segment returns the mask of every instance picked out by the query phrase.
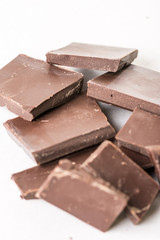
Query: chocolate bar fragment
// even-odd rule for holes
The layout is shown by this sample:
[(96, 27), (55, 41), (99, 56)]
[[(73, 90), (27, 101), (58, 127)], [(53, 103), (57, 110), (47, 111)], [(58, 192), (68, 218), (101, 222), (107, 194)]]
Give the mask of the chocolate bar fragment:
[(88, 44), (80, 43), (71, 43), (71, 44), (67, 46), (60, 49), (51, 51), (46, 54), (47, 60), (48, 63), (52, 63), (60, 65), (76, 67), (87, 69), (104, 70), (102, 71), (116, 72), (120, 69), (129, 64), (137, 57), (138, 53), (137, 49), (132, 49), (116, 47), (105, 46)]
[[(17, 185), (21, 192), (21, 198), (23, 198), (27, 200), (30, 199), (34, 199), (36, 198), (35, 194), (51, 172), (58, 164), (58, 159), (57, 161), (53, 161), (46, 164), (41, 165), (27, 169), (21, 172), (13, 174), (12, 177), (12, 178)], [(97, 147), (91, 147), (72, 154), (66, 157), (68, 159), (73, 162), (76, 162), (76, 164), (80, 164), (83, 163), (96, 148)]]
[(160, 99), (159, 95), (160, 89), (160, 73), (155, 71), (150, 70), (139, 66), (131, 65), (114, 74), (112, 73), (107, 73), (93, 79), (88, 82), (88, 88), (87, 95), (92, 98), (124, 108), (133, 111), (137, 106), (143, 109), (154, 113), (160, 115)]
[(79, 73), (60, 68), (56, 66), (52, 66), (43, 61), (32, 58), (25, 55), (19, 55), (12, 61), (10, 63), (0, 70), (0, 106), (6, 105), (9, 110), (24, 119), (30, 121), (32, 120), (44, 112), (57, 106), (62, 104), (76, 95), (81, 91), (83, 80), (83, 75)]
[(149, 156), (148, 150), (146, 148), (147, 146), (154, 145), (160, 145), (160, 116), (150, 113), (138, 108), (136, 108), (124, 126), (118, 133), (116, 136), (116, 138), (120, 145), (132, 150), (140, 153), (144, 155)]
[(115, 187), (130, 197), (127, 208), (128, 215), (132, 221), (136, 224), (140, 222), (146, 213), (149, 209), (159, 190), (158, 184), (141, 168), (136, 164), (128, 157), (118, 148), (114, 144), (109, 141), (104, 141), (91, 155), (81, 166), (85, 168), (91, 167), (106, 181), (111, 183)]
[(149, 154), (154, 165), (155, 171), (155, 173), (160, 183), (160, 145), (154, 145), (152, 146), (148, 146), (147, 148), (149, 152)]
[(32, 122), (27, 121), (23, 119), (19, 118), (12, 119), (7, 121), (4, 125), (8, 132), (26, 151), (38, 164), (42, 164), (56, 159), (77, 151), (99, 143), (106, 139), (109, 139), (115, 136), (115, 132), (107, 120), (106, 116), (102, 112), (95, 100), (88, 99), (85, 92), (76, 97), (67, 103), (51, 111)]
[(95, 175), (95, 171), (93, 174), (81, 169), (74, 165), (68, 160), (64, 160), (59, 162), (59, 166), (54, 169), (43, 184), (40, 189), (37, 193), (36, 196), (43, 199), (48, 202), (55, 205), (80, 219), (89, 224), (103, 231), (107, 231), (116, 219), (126, 206), (128, 201), (128, 196), (122, 193), (113, 187), (102, 179)]

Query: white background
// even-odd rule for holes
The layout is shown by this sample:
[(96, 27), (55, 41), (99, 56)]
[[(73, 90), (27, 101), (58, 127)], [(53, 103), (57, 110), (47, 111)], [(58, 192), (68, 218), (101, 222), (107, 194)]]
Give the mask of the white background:
[[(0, 68), (6, 64), (20, 53), (26, 54), (36, 58), (45, 59), (45, 53), (50, 50), (63, 46), (73, 41), (84, 42), (116, 46), (139, 48), (139, 56), (135, 63), (160, 72), (160, 7), (159, 0), (136, 0), (132, 1), (118, 0), (101, 0), (97, 1), (91, 0), (72, 0), (57, 1), (51, 0), (0, 0)], [(103, 233), (77, 219), (57, 208), (41, 200), (36, 200), (26, 201), (19, 198), (20, 193), (14, 183), (10, 180), (11, 174), (36, 165), (10, 138), (1, 124), (15, 115), (3, 108), (0, 108), (0, 215), (0, 240), (83, 240), (102, 240), (141, 239), (141, 238), (158, 240), (160, 235), (160, 197), (159, 195), (143, 222), (136, 227), (125, 217), (121, 216), (114, 226), (108, 232)], [(125, 123), (129, 116), (130, 112), (106, 105), (105, 109), (109, 119), (117, 129)], [(99, 72), (84, 71), (87, 79), (94, 77)]]

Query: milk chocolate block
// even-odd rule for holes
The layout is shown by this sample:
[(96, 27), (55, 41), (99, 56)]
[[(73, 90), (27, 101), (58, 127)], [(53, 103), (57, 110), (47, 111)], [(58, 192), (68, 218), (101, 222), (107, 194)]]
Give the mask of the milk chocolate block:
[(36, 196), (45, 200), (50, 203), (55, 205), (80, 219), (89, 224), (103, 231), (107, 231), (116, 219), (126, 206), (128, 201), (128, 196), (127, 196), (116, 189), (102, 179), (98, 177), (94, 174), (88, 172), (83, 169), (78, 168), (77, 166), (72, 164), (69, 160), (60, 161), (59, 166), (54, 169), (43, 184), (40, 189), (37, 193)]
[(133, 49), (114, 47), (97, 45), (80, 43), (71, 43), (71, 44), (67, 46), (60, 49), (51, 51), (46, 54), (47, 60), (48, 63), (52, 63), (60, 65), (76, 67), (87, 69), (104, 70), (102, 71), (116, 72), (120, 69), (129, 64), (137, 57), (138, 51), (135, 49)]
[(136, 108), (124, 126), (118, 133), (116, 136), (117, 141), (121, 144), (120, 145), (132, 150), (140, 153), (144, 155), (149, 156), (148, 150), (146, 148), (147, 146), (154, 145), (160, 145), (160, 116), (153, 114), (138, 108)]
[(134, 111), (134, 108), (139, 107), (143, 109), (154, 113), (160, 115), (160, 99), (159, 95), (160, 89), (160, 73), (139, 66), (131, 65), (114, 74), (112, 73), (107, 73), (93, 79), (88, 82), (88, 88), (87, 95), (95, 99), (108, 103), (130, 110)]
[(79, 73), (60, 68), (56, 66), (52, 66), (43, 61), (32, 58), (25, 55), (19, 55), (12, 61), (10, 63), (0, 70), (0, 106), (6, 105), (9, 110), (26, 120), (31, 121), (42, 113), (61, 104), (62, 104), (81, 91), (83, 79), (83, 75)]
[[(36, 197), (35, 195), (36, 193), (39, 189), (42, 184), (46, 179), (51, 172), (58, 164), (58, 159), (57, 161), (53, 161), (49, 163), (41, 165), (28, 169), (25, 170), (21, 172), (13, 174), (12, 177), (12, 178), (17, 185), (21, 192), (21, 198), (28, 199), (35, 199)], [(79, 151), (68, 156), (67, 157), (70, 161), (75, 162), (78, 164), (79, 164), (83, 163), (96, 148), (97, 147), (93, 147), (89, 148)]]
[(91, 155), (82, 165), (84, 168), (91, 167), (106, 181), (111, 183), (115, 187), (130, 197), (127, 208), (128, 215), (132, 221), (136, 224), (140, 222), (146, 213), (149, 209), (159, 190), (158, 184), (140, 167), (135, 163), (128, 157), (118, 148), (114, 144), (109, 141), (104, 141)]
[(7, 121), (4, 125), (13, 138), (19, 143), (38, 164), (46, 163), (74, 152), (88, 147), (99, 143), (106, 139), (114, 137), (115, 132), (107, 120), (106, 116), (102, 112), (95, 100), (89, 99), (86, 95), (86, 93), (81, 93), (78, 97), (73, 99), (67, 103), (51, 111), (32, 122), (27, 121), (23, 119), (19, 118), (12, 119)]
[(154, 165), (155, 169), (155, 173), (160, 183), (160, 145), (155, 145), (153, 146), (148, 146), (147, 148), (149, 152), (149, 154)]

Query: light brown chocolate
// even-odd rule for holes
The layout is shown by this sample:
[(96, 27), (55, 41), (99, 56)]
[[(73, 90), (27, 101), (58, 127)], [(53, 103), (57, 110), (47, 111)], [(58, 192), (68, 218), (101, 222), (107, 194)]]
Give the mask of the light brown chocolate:
[(120, 145), (132, 150), (140, 153), (144, 155), (149, 156), (148, 150), (146, 148), (147, 146), (154, 145), (159, 145), (160, 143), (160, 116), (147, 112), (141, 109), (138, 108), (134, 110), (134, 111), (122, 129), (120, 130), (116, 136), (116, 138)]
[(67, 46), (60, 49), (51, 51), (46, 54), (48, 64), (49, 63), (50, 63), (67, 66), (78, 67), (86, 69), (91, 69), (107, 71), (112, 72), (116, 72), (120, 69), (129, 64), (137, 57), (138, 51), (135, 49), (124, 48), (107, 46), (88, 44), (82, 43), (71, 43), (71, 44)]
[(8, 64), (0, 70), (0, 106), (6, 105), (8, 109), (22, 118), (30, 121), (46, 111), (62, 104), (70, 99), (81, 91), (83, 80), (83, 75), (79, 73), (55, 66), (52, 66), (43, 61), (32, 58), (25, 55), (19, 55), (13, 60)]
[[(16, 173), (12, 175), (12, 179), (17, 185), (21, 192), (21, 198), (28, 199), (34, 199), (36, 198), (35, 194), (51, 172), (58, 164), (58, 160), (54, 160), (56, 161), (49, 162), (49, 163), (37, 166), (25, 170), (21, 172)], [(80, 164), (84, 162), (87, 158), (96, 148), (97, 147), (93, 147), (85, 149), (67, 156), (67, 160), (68, 159), (73, 162), (76, 162), (76, 164)]]
[(56, 159), (72, 153), (99, 143), (106, 139), (109, 139), (115, 136), (115, 132), (114, 130), (107, 120), (106, 116), (102, 112), (95, 100), (90, 100), (84, 92), (77, 97), (73, 99), (67, 103), (49, 112), (32, 122), (27, 121), (23, 119), (19, 118), (12, 119), (7, 121), (4, 125), (8, 132), (15, 141), (17, 141), (32, 158), (35, 159), (38, 164), (42, 164)]
[(59, 164), (51, 173), (41, 187), (36, 196), (43, 199), (48, 202), (64, 210), (80, 219), (89, 224), (103, 231), (107, 231), (116, 219), (126, 206), (128, 201), (128, 196), (122, 193), (113, 187), (108, 183), (96, 175), (95, 172), (89, 172), (79, 168), (78, 166), (74, 165), (68, 160), (62, 160)]
[(154, 145), (152, 146), (148, 146), (147, 148), (149, 152), (149, 155), (154, 165), (155, 171), (155, 173), (160, 183), (160, 145)]
[(107, 73), (93, 79), (88, 82), (88, 86), (87, 95), (92, 98), (124, 108), (133, 111), (137, 106), (147, 111), (160, 115), (160, 99), (159, 95), (160, 89), (160, 73), (155, 71), (131, 64), (131, 65), (114, 74), (115, 73)]
[(118, 148), (114, 144), (109, 141), (104, 141), (90, 156), (82, 165), (83, 168), (88, 169), (93, 168), (97, 173), (102, 178), (106, 181), (111, 183), (115, 187), (130, 197), (126, 211), (127, 211), (128, 215), (135, 224), (139, 223), (142, 219), (151, 206), (152, 203), (156, 196), (159, 191), (159, 187), (157, 183), (141, 168), (128, 157)]

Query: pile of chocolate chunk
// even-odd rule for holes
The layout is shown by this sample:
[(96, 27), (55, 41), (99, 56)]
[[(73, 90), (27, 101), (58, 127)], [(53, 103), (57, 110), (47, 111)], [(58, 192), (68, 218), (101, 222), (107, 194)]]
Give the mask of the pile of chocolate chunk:
[[(5, 106), (19, 117), (7, 121), (3, 124), (9, 134), (38, 164), (34, 167), (12, 175), (12, 178), (20, 189), (22, 198), (29, 199), (40, 198), (66, 211), (102, 231), (107, 231), (120, 214), (124, 211), (134, 224), (139, 223), (148, 211), (159, 192), (160, 171), (160, 73), (136, 65), (130, 64), (137, 56), (138, 52), (136, 49), (120, 48), (78, 43), (73, 43), (63, 48), (48, 52), (46, 56), (46, 62), (23, 55), (19, 55), (7, 65), (0, 70), (0, 105)], [(115, 105), (133, 112), (128, 120), (117, 134), (100, 108), (96, 100)], [(107, 71), (106, 73), (88, 81), (87, 90), (81, 91), (83, 86), (83, 74), (56, 65)], [(155, 173), (155, 177), (150, 176), (146, 170), (153, 167)]]

